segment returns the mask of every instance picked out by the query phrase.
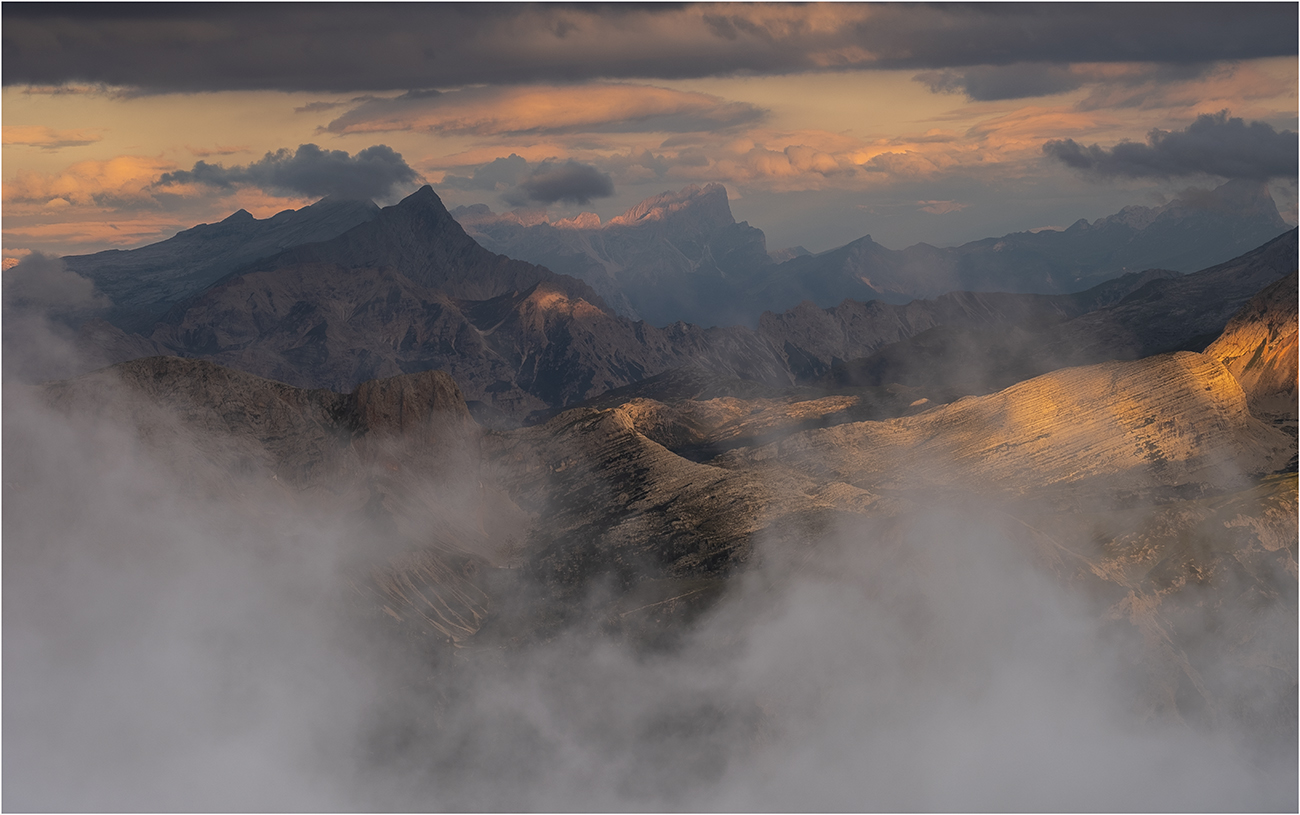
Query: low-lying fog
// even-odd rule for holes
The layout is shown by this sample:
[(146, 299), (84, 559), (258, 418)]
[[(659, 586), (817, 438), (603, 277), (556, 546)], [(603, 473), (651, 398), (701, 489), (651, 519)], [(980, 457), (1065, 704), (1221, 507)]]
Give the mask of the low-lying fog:
[(11, 810), (621, 810), (1273, 810), (1296, 808), (1295, 752), (1269, 755), (1233, 726), (1190, 726), (1141, 715), (1136, 702), (1142, 644), (1047, 574), (995, 530), (953, 507), (908, 522), (885, 542), (852, 524), (791, 550), (761, 543), (756, 563), (685, 637), (669, 646), (639, 648), (583, 623), (547, 642), (513, 648), (425, 649), (382, 633), (349, 602), (345, 566), (369, 545), (366, 532), (325, 513), (308, 514), (257, 472), (219, 491), (176, 475), (181, 454), (161, 457), (122, 426), (42, 409), (21, 387), (7, 387), (4, 408), (4, 807)]

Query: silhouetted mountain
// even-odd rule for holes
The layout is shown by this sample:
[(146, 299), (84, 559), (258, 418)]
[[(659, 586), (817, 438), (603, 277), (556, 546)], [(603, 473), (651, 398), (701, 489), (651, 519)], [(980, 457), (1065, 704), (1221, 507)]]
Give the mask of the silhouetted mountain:
[(297, 245), (327, 240), (373, 218), (380, 209), (370, 201), (325, 199), (299, 210), (287, 210), (261, 221), (242, 209), (217, 224), (200, 224), (167, 240), (132, 250), (109, 250), (90, 255), (72, 256), (62, 258), (68, 269), (94, 281), (97, 287), (113, 301), (114, 306), (106, 316), (110, 322), (129, 331), (147, 330), (171, 306), (199, 292), (239, 267)]

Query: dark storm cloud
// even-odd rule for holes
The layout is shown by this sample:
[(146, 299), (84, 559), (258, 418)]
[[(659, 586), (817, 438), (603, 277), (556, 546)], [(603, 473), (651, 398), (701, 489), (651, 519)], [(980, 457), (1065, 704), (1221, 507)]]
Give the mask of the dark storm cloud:
[(1085, 78), (1072, 72), (1065, 66), (1042, 63), (1002, 66), (979, 66), (965, 70), (949, 70), (925, 72), (914, 78), (928, 86), (935, 93), (961, 93), (976, 101), (992, 101), (1042, 96), (1074, 90), (1082, 86)]
[(519, 185), (517, 195), (526, 201), (549, 204), (563, 201), (586, 205), (591, 199), (611, 196), (614, 192), (613, 182), (609, 174), (601, 172), (595, 167), (570, 160), (561, 164), (544, 162)]
[(498, 191), (514, 186), (527, 172), (528, 161), (512, 152), (508, 157), (497, 158), (475, 170), (470, 177), (447, 174), (440, 186), (454, 189)]
[(338, 91), (455, 87), (470, 84), (657, 77), (672, 78), (868, 67), (931, 69), (1038, 62), (1060, 63), (1125, 61), (1191, 63), (1296, 54), (1297, 5), (1290, 3), (1264, 4), (966, 5), (764, 5), (678, 6), (393, 4), (66, 5), (4, 4), (2, 72), (6, 84), (102, 83), (160, 91), (255, 89)]
[(1170, 178), (1204, 173), (1229, 178), (1264, 180), (1281, 177), (1294, 178), (1298, 171), (1297, 152), (1300, 143), (1295, 132), (1287, 130), (1279, 132), (1264, 122), (1246, 122), (1240, 118), (1230, 118), (1226, 110), (1215, 114), (1201, 115), (1183, 131), (1151, 130), (1146, 143), (1122, 142), (1109, 149), (1094, 144), (1086, 147), (1071, 139), (1047, 141), (1042, 148), (1045, 154), (1087, 174), (1103, 176)]
[(162, 174), (155, 186), (162, 187), (180, 184), (200, 184), (226, 190), (239, 186), (253, 186), (275, 194), (293, 194), (311, 197), (332, 196), (353, 199), (369, 199), (386, 197), (398, 187), (418, 181), (420, 177), (399, 154), (386, 145), (377, 145), (361, 150), (354, 157), (343, 151), (326, 151), (313, 144), (303, 144), (294, 151), (281, 149), (245, 166), (226, 167), (198, 161), (192, 169)]

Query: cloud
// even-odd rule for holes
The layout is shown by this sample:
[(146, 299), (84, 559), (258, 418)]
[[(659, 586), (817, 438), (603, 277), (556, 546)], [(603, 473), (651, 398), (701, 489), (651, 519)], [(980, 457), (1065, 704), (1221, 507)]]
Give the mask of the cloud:
[(974, 101), (997, 101), (1038, 97), (1064, 93), (1088, 86), (1098, 87), (1101, 94), (1112, 94), (1123, 88), (1132, 97), (1134, 88), (1141, 88), (1143, 94), (1151, 94), (1153, 90), (1201, 79), (1209, 73), (1234, 72), (1235, 66), (1217, 66), (1204, 62), (1168, 64), (1162, 63), (1101, 63), (1068, 65), (1045, 61), (1033, 63), (1018, 63), (1007, 65), (982, 65), (964, 68), (922, 72), (913, 79), (927, 85), (934, 93), (959, 93)]
[(126, 155), (104, 160), (91, 160), (73, 163), (64, 172), (48, 174), (28, 170), (20, 171), (4, 183), (3, 200), (7, 203), (31, 203), (46, 204), (61, 199), (71, 204), (84, 206), (128, 203), (134, 206), (152, 207), (157, 204), (146, 190), (147, 185), (160, 174), (174, 169), (174, 163), (154, 157)]
[(1038, 63), (998, 66), (979, 66), (963, 70), (948, 70), (925, 72), (916, 76), (916, 80), (925, 84), (935, 93), (960, 93), (975, 101), (991, 101), (1043, 96), (1074, 90), (1082, 86), (1085, 78), (1072, 71), (1067, 66)]
[(526, 201), (550, 204), (563, 201), (586, 205), (592, 198), (613, 196), (614, 188), (611, 177), (592, 166), (569, 160), (562, 164), (544, 163), (521, 183), (518, 191)]
[(67, 269), (62, 260), (35, 251), (3, 270), (1, 291), (3, 375), (7, 383), (15, 379), (37, 381), (69, 375), (75, 371), (78, 357), (74, 345), (74, 326), (111, 305), (110, 300), (98, 291), (93, 281)]
[(1296, 132), (1285, 130), (1279, 132), (1266, 123), (1257, 121), (1246, 123), (1242, 118), (1232, 118), (1225, 109), (1217, 114), (1202, 114), (1183, 131), (1151, 130), (1145, 144), (1124, 141), (1107, 150), (1096, 144), (1086, 147), (1071, 139), (1048, 141), (1041, 146), (1044, 154), (1086, 174), (1103, 177), (1162, 178), (1207, 174), (1230, 178), (1264, 180), (1281, 177), (1295, 177), (1298, 171), (1297, 152), (1299, 144)]
[(114, 7), (5, 4), (2, 61), (4, 83), (57, 85), (73, 82), (166, 91), (259, 90), (372, 91), (528, 82), (571, 82), (596, 79), (679, 78), (851, 68), (931, 69), (1038, 62), (1206, 62), (1296, 54), (1297, 8), (1292, 4), (1188, 4), (1171, 14), (1168, 7), (1136, 4), (1105, 7), (1026, 4), (1012, 6), (843, 4), (492, 6), (445, 4), (385, 6), (284, 6), (148, 7), (125, 13)]
[(326, 131), (338, 134), (403, 131), (483, 135), (585, 132), (710, 132), (761, 120), (764, 111), (749, 104), (727, 101), (713, 95), (633, 84), (594, 84), (581, 87), (565, 86), (530, 86), (510, 88), (479, 87), (449, 92), (410, 92), (397, 97), (369, 99), (328, 124)]
[(267, 153), (262, 159), (244, 166), (225, 167), (198, 161), (192, 169), (165, 173), (156, 182), (156, 187), (196, 184), (222, 189), (232, 189), (238, 186), (254, 186), (273, 193), (317, 197), (331, 196), (358, 199), (382, 198), (392, 194), (395, 189), (418, 181), (420, 177), (401, 156), (386, 145), (377, 145), (363, 149), (354, 156), (339, 150), (323, 150), (314, 144), (303, 144), (292, 152), (286, 148)]
[(86, 146), (102, 140), (102, 135), (91, 130), (58, 130), (43, 126), (3, 125), (3, 145), (8, 146), (24, 146), (35, 147), (52, 152), (68, 147)]
[(528, 171), (529, 161), (512, 152), (508, 157), (497, 158), (479, 167), (468, 177), (449, 174), (445, 176), (440, 186), (454, 189), (471, 190), (504, 191), (517, 184)]

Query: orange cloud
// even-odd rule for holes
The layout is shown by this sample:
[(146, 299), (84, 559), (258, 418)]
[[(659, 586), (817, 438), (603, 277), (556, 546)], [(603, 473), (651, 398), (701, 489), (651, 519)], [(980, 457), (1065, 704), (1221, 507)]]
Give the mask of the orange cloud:
[(7, 203), (46, 203), (59, 199), (75, 205), (85, 206), (108, 200), (146, 204), (153, 200), (146, 187), (158, 178), (161, 173), (176, 169), (175, 163), (154, 157), (137, 156), (119, 156), (103, 161), (89, 160), (75, 163), (62, 172), (50, 174), (31, 171), (21, 171), (3, 185), (3, 200)]
[(1293, 106), (1285, 113), (1293, 118), (1296, 95), (1296, 71), (1294, 58), (1283, 58), (1222, 65), (1205, 75), (1172, 82), (1161, 77), (1143, 75), (1144, 66), (1127, 64), (1080, 66), (1107, 80), (1096, 85), (1076, 106), (1081, 110), (1131, 108), (1142, 110), (1171, 109), (1178, 111), (1173, 118), (1190, 121), (1200, 114), (1228, 108), (1247, 119), (1266, 118), (1281, 113), (1276, 104), (1283, 99)]
[(369, 100), (331, 122), (326, 129), (337, 134), (415, 130), (444, 134), (490, 135), (613, 129), (625, 132), (650, 132), (709, 131), (757, 121), (764, 112), (746, 103), (732, 102), (704, 93), (630, 84), (594, 84), (577, 87), (555, 86), (478, 87), (442, 93), (432, 92), (409, 94), (394, 98)]

